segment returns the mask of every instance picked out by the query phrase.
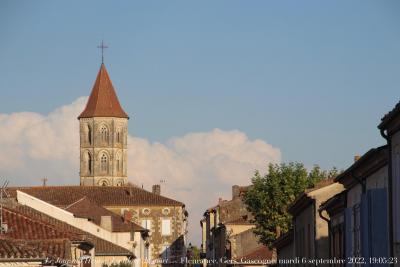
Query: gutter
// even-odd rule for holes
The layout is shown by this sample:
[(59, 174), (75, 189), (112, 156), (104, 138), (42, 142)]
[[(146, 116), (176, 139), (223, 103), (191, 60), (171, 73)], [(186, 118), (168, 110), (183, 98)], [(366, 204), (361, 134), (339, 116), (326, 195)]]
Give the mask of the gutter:
[(318, 208), (318, 212), (320, 217), (321, 218), (325, 221), (327, 222), (328, 226), (328, 236), (329, 252), (329, 256), (332, 257), (331, 252), (331, 236), (332, 238), (331, 224), (330, 217), (328, 220), (328, 218), (323, 216), (322, 213), (324, 211), (320, 208), (319, 210)]
[(389, 243), (390, 241), (389, 248), (389, 256), (390, 256), (394, 255), (393, 248), (393, 200), (392, 202), (393, 196), (393, 189), (392, 191), (393, 186), (392, 165), (392, 149), (391, 138), (389, 138), (387, 133), (385, 133), (384, 129), (381, 128), (380, 131), (381, 136), (387, 141), (389, 153), (388, 176), (389, 205), (388, 210), (389, 208), (389, 223), (388, 221), (389, 227)]

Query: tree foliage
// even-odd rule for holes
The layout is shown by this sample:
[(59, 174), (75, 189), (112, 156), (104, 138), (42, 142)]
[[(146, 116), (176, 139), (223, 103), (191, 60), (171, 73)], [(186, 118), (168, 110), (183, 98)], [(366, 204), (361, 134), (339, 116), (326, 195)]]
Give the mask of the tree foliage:
[(292, 162), (293, 163), (271, 164), (269, 165), (267, 174), (263, 175), (256, 171), (252, 179), (252, 185), (244, 196), (244, 201), (248, 209), (254, 216), (254, 222), (256, 226), (254, 233), (259, 236), (260, 242), (270, 247), (272, 243), (277, 237), (277, 229), (284, 233), (292, 227), (292, 217), (287, 211), (288, 206), (294, 201), (296, 197), (306, 189), (310, 188), (323, 179), (334, 177), (338, 174), (337, 168), (327, 171), (322, 170), (319, 166), (315, 165), (309, 172), (302, 163)]

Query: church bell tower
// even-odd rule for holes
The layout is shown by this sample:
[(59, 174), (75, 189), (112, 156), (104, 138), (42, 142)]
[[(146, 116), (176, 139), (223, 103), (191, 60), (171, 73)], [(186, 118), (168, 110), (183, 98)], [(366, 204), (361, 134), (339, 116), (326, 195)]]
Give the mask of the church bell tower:
[(122, 108), (119, 102), (118, 98), (104, 64), (102, 63), (98, 74), (84, 111), (78, 117), (80, 124), (80, 185), (85, 186), (121, 186), (127, 184), (127, 150), (128, 116)]

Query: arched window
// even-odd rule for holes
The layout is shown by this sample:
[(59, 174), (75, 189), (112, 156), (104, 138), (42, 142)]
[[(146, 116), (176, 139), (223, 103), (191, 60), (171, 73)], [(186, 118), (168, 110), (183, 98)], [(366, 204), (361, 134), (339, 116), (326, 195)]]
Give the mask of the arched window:
[(102, 126), (101, 126), (100, 130), (101, 138), (101, 142), (104, 143), (108, 143), (108, 139), (109, 135), (108, 128), (104, 125)]
[(103, 180), (99, 182), (99, 185), (102, 186), (108, 186), (108, 184), (106, 180)]
[(87, 172), (88, 174), (92, 174), (92, 158), (90, 153), (88, 152), (87, 151), (86, 157), (87, 163), (86, 161), (87, 167)]
[(116, 167), (117, 173), (121, 172), (122, 170), (122, 164), (121, 157), (120, 153), (117, 153), (116, 156)]
[(118, 143), (122, 143), (122, 139), (121, 136), (122, 138), (121, 129), (117, 129), (116, 136), (116, 142)]
[(87, 142), (90, 144), (92, 144), (92, 137), (91, 128), (88, 124), (87, 127)]
[(106, 173), (108, 173), (108, 159), (106, 154), (104, 153), (103, 153), (100, 160), (101, 162), (100, 166), (101, 170), (101, 172)]

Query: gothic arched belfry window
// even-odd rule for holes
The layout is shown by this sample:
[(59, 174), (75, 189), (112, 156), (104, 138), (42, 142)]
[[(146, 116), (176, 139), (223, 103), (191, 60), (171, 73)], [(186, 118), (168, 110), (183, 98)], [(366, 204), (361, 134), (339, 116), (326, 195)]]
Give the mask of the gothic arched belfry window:
[(88, 124), (87, 127), (87, 142), (90, 144), (92, 144), (92, 137), (91, 128)]
[(122, 136), (121, 129), (117, 129), (116, 134), (116, 142), (118, 143), (122, 143)]
[(101, 142), (104, 143), (108, 143), (108, 138), (109, 134), (108, 129), (104, 124), (103, 126), (101, 126), (100, 130), (101, 138)]
[(108, 173), (108, 159), (106, 154), (104, 152), (101, 157), (101, 162), (100, 166), (102, 174), (103, 173)]
[(92, 158), (90, 153), (88, 151), (86, 155), (87, 163), (87, 172), (89, 175), (92, 174)]
[(121, 172), (122, 168), (122, 164), (121, 157), (120, 153), (117, 153), (116, 156), (116, 167), (117, 173)]

